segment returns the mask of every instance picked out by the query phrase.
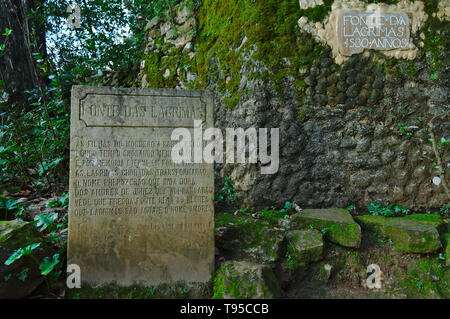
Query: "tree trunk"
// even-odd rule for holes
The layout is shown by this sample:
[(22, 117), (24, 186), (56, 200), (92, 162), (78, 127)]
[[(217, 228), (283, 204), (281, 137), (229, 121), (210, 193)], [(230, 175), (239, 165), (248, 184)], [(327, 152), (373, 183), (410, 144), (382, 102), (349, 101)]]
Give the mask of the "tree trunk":
[[(30, 16), (31, 10), (34, 6), (34, 0), (0, 0), (0, 43), (6, 43), (5, 48), (4, 55), (0, 57), (0, 79), (5, 82), (5, 89), (10, 94), (9, 101), (13, 103), (17, 103), (21, 104), (27, 100), (24, 91), (31, 89), (39, 85), (43, 80), (40, 75), (39, 67), (33, 57), (32, 53), (37, 52), (46, 57), (45, 34), (45, 30), (38, 20)], [(3, 34), (7, 28), (13, 32), (6, 38)]]

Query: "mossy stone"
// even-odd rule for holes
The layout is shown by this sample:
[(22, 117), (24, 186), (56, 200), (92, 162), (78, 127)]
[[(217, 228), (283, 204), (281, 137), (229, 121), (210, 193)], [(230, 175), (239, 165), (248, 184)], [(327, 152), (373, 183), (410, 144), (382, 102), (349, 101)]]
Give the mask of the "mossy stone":
[(221, 299), (258, 299), (263, 298), (268, 299), (280, 297), (281, 292), (272, 270), (269, 266), (243, 261), (228, 261), (223, 263), (217, 272), (214, 282), (214, 298)]
[(409, 253), (430, 253), (435, 252), (442, 247), (441, 246), (438, 232), (436, 228), (436, 224), (428, 221), (419, 220), (415, 220), (409, 216), (403, 217), (390, 217), (365, 215), (356, 217), (355, 218), (361, 225), (363, 229), (371, 230), (380, 235), (391, 239), (398, 250)]
[[(227, 225), (221, 238), (217, 243), (218, 248), (232, 255), (234, 259), (244, 259), (265, 264), (271, 264), (279, 259), (282, 247), (284, 234), (282, 230), (275, 229), (262, 219), (257, 219), (242, 217), (238, 217), (231, 214), (221, 214), (217, 225)], [(226, 221), (226, 223), (222, 222), (221, 220)]]
[(310, 227), (325, 232), (325, 237), (330, 241), (345, 247), (358, 248), (361, 242), (361, 231), (360, 227), (353, 219), (349, 212), (345, 209), (333, 208), (327, 209), (306, 209), (292, 216), (293, 226), (297, 228), (305, 228)]
[(311, 229), (304, 230), (294, 230), (287, 233), (286, 236), (287, 245), (286, 249), (289, 256), (299, 263), (305, 263), (307, 264), (321, 260), (323, 256), (323, 243), (322, 236), (321, 232)]
[(110, 284), (98, 287), (93, 287), (83, 283), (82, 284), (81, 288), (67, 289), (67, 298), (70, 299), (162, 299), (180, 299), (193, 298), (198, 299), (211, 297), (211, 282), (207, 283), (197, 283), (176, 282), (172, 283), (166, 283), (155, 286), (149, 286), (135, 285), (124, 287), (114, 284)]

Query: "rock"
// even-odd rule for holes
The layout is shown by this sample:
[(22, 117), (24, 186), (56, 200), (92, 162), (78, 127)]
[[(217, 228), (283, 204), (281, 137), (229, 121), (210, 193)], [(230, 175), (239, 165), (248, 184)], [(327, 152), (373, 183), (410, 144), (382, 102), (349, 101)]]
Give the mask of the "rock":
[(170, 22), (167, 22), (163, 24), (160, 27), (160, 35), (165, 35), (170, 29), (171, 31), (172, 26)]
[(155, 16), (154, 18), (149, 21), (148, 22), (145, 28), (145, 31), (147, 31), (151, 29), (158, 24), (160, 20), (159, 16)]
[[(36, 243), (40, 243), (40, 246), (33, 251), (32, 255), (41, 263), (45, 257), (52, 256), (56, 253), (42, 239), (39, 232), (31, 223), (15, 220), (9, 221), (0, 221), (0, 299), (5, 298), (24, 298), (32, 292), (43, 282), (44, 278), (41, 274), (39, 268), (35, 261), (28, 256), (24, 256), (7, 266), (3, 263), (18, 249)], [(28, 268), (26, 280), (19, 279), (19, 274), (27, 268)], [(9, 280), (4, 279), (9, 277)]]
[(171, 74), (170, 70), (168, 69), (166, 69), (163, 75), (164, 78), (168, 78)]
[[(171, 29), (167, 32), (165, 37), (164, 39), (165, 43), (167, 40), (172, 40), (177, 38), (178, 34), (177, 30), (174, 28)], [(162, 35), (162, 32), (161, 33)]]
[(236, 298), (243, 299), (255, 299), (266, 298), (264, 299), (276, 298), (280, 296), (280, 289), (272, 270), (269, 266), (243, 261), (229, 261), (223, 263), (219, 269), (214, 280), (214, 298), (234, 299)]
[(193, 18), (189, 18), (185, 23), (178, 27), (179, 32), (182, 33), (188, 33), (194, 29), (197, 25), (197, 23), (196, 19), (192, 17)]
[(316, 266), (315, 266), (312, 272), (313, 274), (313, 279), (325, 284), (328, 283), (329, 279), (331, 278), (331, 274), (333, 269), (333, 265), (320, 263)]
[(161, 34), (161, 33), (160, 29), (151, 29), (149, 32), (149, 37), (153, 38), (154, 39), (160, 36)]
[(250, 218), (239, 225), (229, 226), (224, 230), (222, 238), (217, 244), (220, 250), (232, 255), (234, 259), (247, 259), (258, 263), (269, 264), (273, 263), (279, 259), (283, 241), (283, 231), (274, 229), (264, 223), (260, 220), (254, 220)]
[(185, 54), (192, 51), (193, 49), (193, 43), (191, 42), (189, 42), (185, 44), (183, 49), (182, 52), (184, 54)]
[(411, 219), (411, 216), (401, 217), (389, 217), (379, 216), (366, 215), (355, 217), (361, 225), (363, 229), (367, 229), (373, 231), (378, 234), (391, 239), (398, 250), (409, 253), (429, 253), (434, 252), (441, 248), (441, 244), (439, 238), (439, 234), (434, 224), (429, 222)]
[(175, 21), (178, 24), (183, 24), (187, 19), (193, 15), (193, 11), (186, 5), (182, 6), (180, 6), (177, 11), (177, 15)]
[(306, 209), (303, 211), (292, 216), (293, 224), (298, 228), (305, 228), (311, 226), (320, 231), (326, 229), (325, 237), (331, 241), (342, 246), (346, 247), (359, 248), (361, 241), (361, 228), (353, 219), (349, 212), (345, 209), (333, 208), (327, 209)]
[(191, 43), (190, 40), (191, 42), (193, 38), (191, 34), (187, 34), (182, 36), (181, 36), (176, 39), (175, 42), (175, 47), (180, 48), (184, 48), (187, 43)]
[(289, 256), (297, 262), (300, 263), (308, 264), (312, 262), (318, 261), (322, 259), (323, 249), (323, 244), (322, 235), (319, 231), (312, 229), (308, 229), (304, 230), (295, 230), (291, 231), (286, 234), (287, 245), (286, 249)]

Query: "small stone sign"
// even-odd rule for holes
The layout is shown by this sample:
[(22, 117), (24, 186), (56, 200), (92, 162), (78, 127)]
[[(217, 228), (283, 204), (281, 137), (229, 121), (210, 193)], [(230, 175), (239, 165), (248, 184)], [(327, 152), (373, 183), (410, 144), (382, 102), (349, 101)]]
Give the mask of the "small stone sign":
[(385, 50), (395, 50), (408, 49), (410, 41), (410, 22), (407, 14), (403, 13), (373, 13), (354, 11), (343, 11), (339, 11), (338, 20), (338, 40), (340, 53), (347, 56), (362, 52), (366, 49)]
[(194, 120), (202, 120), (204, 128), (213, 127), (213, 98), (211, 93), (204, 91), (157, 89), (116, 89), (104, 87), (74, 86), (72, 90), (71, 114), (70, 167), (70, 189), (68, 263), (80, 265), (82, 282), (95, 286), (112, 283), (122, 286), (137, 284), (146, 286), (180, 281), (187, 282), (207, 282), (211, 277), (214, 267), (214, 218), (213, 197), (214, 191), (213, 164), (176, 164), (171, 159), (171, 148), (177, 141), (171, 141), (171, 133), (174, 128), (183, 127), (193, 131)]

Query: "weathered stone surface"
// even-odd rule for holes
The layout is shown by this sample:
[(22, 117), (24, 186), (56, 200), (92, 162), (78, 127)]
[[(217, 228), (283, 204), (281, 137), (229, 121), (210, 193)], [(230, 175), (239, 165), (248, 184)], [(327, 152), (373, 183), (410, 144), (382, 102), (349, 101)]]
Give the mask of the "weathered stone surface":
[(416, 34), (423, 26), (427, 18), (422, 1), (414, 1), (404, 0), (397, 4), (389, 5), (382, 3), (368, 3), (356, 0), (334, 0), (330, 14), (321, 22), (310, 21), (304, 16), (299, 19), (298, 24), (301, 29), (312, 34), (317, 40), (330, 46), (337, 64), (343, 64), (353, 53), (360, 53), (366, 49), (372, 49), (379, 50), (389, 57), (402, 58), (411, 60), (417, 57), (418, 49), (410, 38), (410, 34)]
[(390, 238), (398, 250), (409, 253), (429, 253), (434, 252), (441, 248), (441, 245), (438, 232), (436, 228), (433, 224), (426, 222), (403, 217), (389, 217), (365, 215), (355, 217), (358, 223), (360, 223), (363, 229), (371, 230), (383, 236)]
[(124, 287), (132, 284), (153, 285), (178, 281), (195, 282), (206, 282), (211, 278), (214, 262), (213, 164), (175, 164), (171, 158), (171, 150), (176, 141), (171, 141), (171, 133), (175, 127), (187, 127), (192, 137), (194, 120), (202, 120), (204, 128), (212, 126), (212, 95), (205, 91), (198, 91), (159, 89), (120, 89), (74, 86), (72, 92), (70, 171), (70, 188), (68, 264), (77, 264), (81, 267), (83, 283), (99, 285), (113, 283)]
[(214, 298), (234, 299), (235, 298), (253, 299), (266, 298), (264, 299), (276, 298), (280, 296), (280, 289), (272, 270), (269, 266), (243, 261), (229, 261), (223, 263), (219, 269), (214, 280)]
[[(260, 175), (258, 165), (225, 165), (216, 163), (215, 186), (221, 189), (224, 176), (233, 176), (236, 193), (242, 205), (259, 209), (270, 206), (283, 206), (286, 201), (295, 202), (302, 207), (316, 208), (357, 206), (364, 207), (376, 199), (382, 200), (384, 205), (396, 202), (415, 211), (443, 206), (446, 202), (442, 185), (437, 186), (431, 182), (436, 173), (429, 161), (418, 153), (416, 146), (430, 154), (429, 144), (419, 142), (423, 137), (416, 133), (427, 125), (417, 125), (417, 118), (431, 119), (436, 109), (449, 108), (448, 81), (432, 80), (437, 73), (430, 62), (429, 54), (434, 46), (429, 47), (426, 54), (419, 54), (414, 61), (394, 60), (392, 67), (386, 67), (384, 56), (398, 51), (368, 51), (345, 58), (341, 69), (332, 64), (335, 50), (326, 50), (316, 56), (316, 44), (301, 33), (299, 37), (291, 37), (291, 48), (296, 46), (296, 41), (307, 48), (305, 55), (315, 63), (296, 70), (297, 63), (288, 56), (282, 58), (296, 75), (285, 77), (278, 68), (273, 69), (258, 57), (242, 52), (242, 58), (236, 55), (236, 72), (230, 72), (216, 49), (188, 53), (186, 44), (182, 54), (169, 55), (168, 45), (151, 52), (140, 74), (148, 74), (146, 84), (153, 87), (161, 85), (187, 87), (201, 83), (216, 90), (215, 126), (223, 131), (228, 127), (256, 128), (273, 127), (280, 128), (280, 165), (277, 174)], [(167, 66), (164, 60), (151, 64), (153, 57), (168, 55), (182, 68), (186, 63), (185, 49), (192, 59), (188, 64), (194, 66), (196, 60), (206, 61), (209, 55), (208, 67), (199, 72), (200, 66), (188, 70), (195, 82), (191, 83), (184, 71), (176, 78), (161, 78)], [(410, 7), (409, 2), (401, 8), (385, 8), (390, 12), (407, 12), (411, 20), (411, 27), (419, 28), (423, 21), (423, 11), (416, 0)], [(255, 75), (255, 71), (263, 74), (268, 66), (270, 71), (283, 77), (282, 89), (289, 94), (278, 94), (273, 91), (274, 82)], [(433, 120), (436, 140), (448, 135), (448, 120), (443, 116)], [(420, 126), (419, 130), (407, 130), (415, 133), (410, 140), (398, 132), (398, 118), (402, 117), (406, 109), (413, 110), (402, 121), (407, 127)], [(324, 80), (333, 82), (340, 93), (336, 97), (316, 91), (317, 85)], [(230, 25), (239, 35), (231, 50), (238, 49), (245, 38), (245, 31), (234, 18)], [(340, 141), (351, 138), (358, 143), (352, 150), (340, 148)], [(356, 1), (332, 1), (341, 9), (352, 10)], [(223, 90), (236, 80), (235, 88), (245, 83), (245, 92)], [(345, 93), (354, 82), (360, 84), (354, 98)], [(259, 44), (249, 37), (244, 47), (255, 47)], [(194, 36), (192, 50), (204, 40)], [(417, 44), (419, 30), (411, 31), (411, 36)], [(441, 34), (446, 30), (444, 24), (437, 24)], [(440, 45), (445, 46), (444, 36), (438, 36)], [(400, 51), (406, 56), (417, 49)], [(307, 86), (298, 92), (299, 86), (304, 80)], [(230, 113), (230, 100), (237, 102)], [(367, 103), (359, 105), (368, 92)], [(300, 112), (298, 105), (299, 97), (303, 102)], [(278, 57), (270, 55), (270, 60), (277, 61)], [(307, 26), (316, 24), (310, 19)], [(264, 16), (262, 11), (254, 16)], [(443, 63), (444, 71), (448, 63)], [(433, 31), (431, 36), (439, 35)], [(385, 4), (378, 2), (376, 6)]]
[(311, 225), (316, 229), (321, 231), (327, 228), (325, 235), (326, 238), (335, 243), (347, 247), (358, 248), (361, 241), (361, 231), (360, 227), (353, 219), (349, 212), (345, 209), (333, 208), (327, 209), (306, 209), (292, 216), (293, 224), (298, 228), (305, 228)]
[(342, 10), (338, 15), (337, 29), (339, 49), (340, 53), (347, 56), (357, 53), (361, 53), (365, 49), (388, 50), (396, 50), (407, 49), (410, 41), (410, 37), (409, 33), (410, 27), (410, 22), (407, 13), (387, 13), (350, 11)]
[[(15, 220), (9, 221), (0, 221), (0, 298), (22, 298), (28, 295), (42, 283), (44, 279), (36, 262), (28, 256), (24, 256), (7, 266), (3, 263), (19, 248), (23, 248), (31, 244), (40, 243), (40, 246), (33, 251), (32, 255), (41, 263), (46, 256), (52, 256), (55, 252), (44, 242), (36, 228), (31, 223)], [(28, 267), (26, 280), (19, 280), (19, 274)], [(10, 279), (6, 280), (7, 276)]]
[(314, 7), (318, 5), (323, 5), (323, 0), (299, 0), (299, 4), (301, 9), (306, 9)]
[(287, 246), (287, 252), (291, 258), (298, 262), (307, 264), (313, 262), (321, 260), (323, 256), (323, 244), (322, 235), (319, 231), (311, 229), (304, 230), (295, 230), (291, 231), (286, 234)]

